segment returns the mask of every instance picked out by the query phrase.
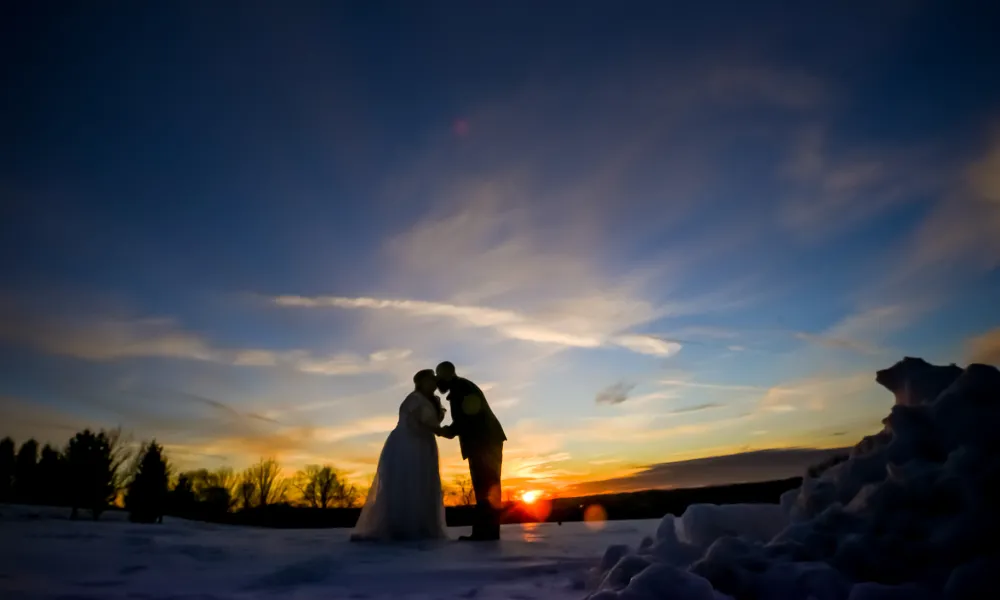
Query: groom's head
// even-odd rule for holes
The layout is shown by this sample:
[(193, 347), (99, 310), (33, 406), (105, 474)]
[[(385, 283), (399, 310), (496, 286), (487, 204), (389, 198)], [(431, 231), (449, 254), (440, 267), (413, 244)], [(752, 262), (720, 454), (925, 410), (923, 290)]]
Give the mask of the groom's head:
[(438, 389), (442, 392), (448, 392), (451, 386), (451, 382), (456, 376), (454, 364), (448, 361), (444, 361), (437, 366), (436, 371)]

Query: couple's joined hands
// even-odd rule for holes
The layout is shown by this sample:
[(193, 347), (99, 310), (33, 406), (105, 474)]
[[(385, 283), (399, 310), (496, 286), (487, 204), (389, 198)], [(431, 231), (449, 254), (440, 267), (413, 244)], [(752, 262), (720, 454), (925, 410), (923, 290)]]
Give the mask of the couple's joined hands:
[(441, 428), (439, 435), (447, 439), (452, 439), (456, 437), (456, 435), (452, 430), (451, 426), (445, 426)]

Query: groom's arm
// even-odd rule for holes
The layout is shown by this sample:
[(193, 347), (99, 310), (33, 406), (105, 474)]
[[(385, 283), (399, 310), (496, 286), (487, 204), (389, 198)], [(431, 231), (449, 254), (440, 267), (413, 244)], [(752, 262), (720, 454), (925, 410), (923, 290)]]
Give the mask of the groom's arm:
[[(463, 383), (455, 389), (449, 398), (452, 410), (452, 423), (450, 427), (452, 432), (457, 435), (476, 434), (477, 430), (481, 429), (485, 421), (485, 400), (476, 386)], [(456, 399), (451, 399), (453, 395)]]

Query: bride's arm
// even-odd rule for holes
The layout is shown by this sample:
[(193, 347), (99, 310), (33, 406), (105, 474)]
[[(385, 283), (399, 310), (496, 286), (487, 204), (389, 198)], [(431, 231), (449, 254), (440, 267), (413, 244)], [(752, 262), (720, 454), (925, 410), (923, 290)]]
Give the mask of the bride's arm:
[(444, 430), (433, 414), (433, 409), (430, 405), (419, 404), (409, 411), (409, 417), (414, 424), (431, 432), (439, 436), (443, 434)]

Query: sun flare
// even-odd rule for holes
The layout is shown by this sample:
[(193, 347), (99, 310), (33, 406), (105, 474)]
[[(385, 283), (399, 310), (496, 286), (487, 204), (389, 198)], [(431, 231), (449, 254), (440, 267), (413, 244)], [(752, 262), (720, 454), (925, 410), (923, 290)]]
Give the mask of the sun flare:
[(541, 496), (542, 492), (538, 490), (530, 490), (522, 493), (521, 500), (526, 504), (531, 504), (538, 500)]

